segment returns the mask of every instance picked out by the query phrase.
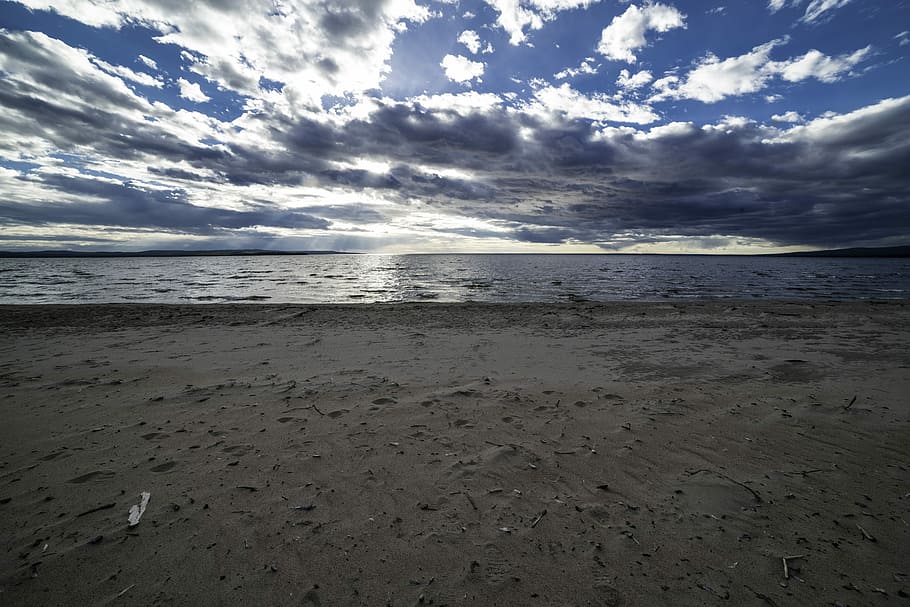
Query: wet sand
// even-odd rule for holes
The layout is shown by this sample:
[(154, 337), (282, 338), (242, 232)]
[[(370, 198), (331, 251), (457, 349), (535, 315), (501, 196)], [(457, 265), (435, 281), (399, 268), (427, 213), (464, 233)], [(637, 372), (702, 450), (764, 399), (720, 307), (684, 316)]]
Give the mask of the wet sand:
[[(188, 306), (0, 306), (0, 604), (5, 605), (734, 605), (909, 605), (910, 586), (910, 303), (723, 302), (536, 305)], [(152, 495), (138, 526), (128, 528), (127, 515), (144, 490)]]

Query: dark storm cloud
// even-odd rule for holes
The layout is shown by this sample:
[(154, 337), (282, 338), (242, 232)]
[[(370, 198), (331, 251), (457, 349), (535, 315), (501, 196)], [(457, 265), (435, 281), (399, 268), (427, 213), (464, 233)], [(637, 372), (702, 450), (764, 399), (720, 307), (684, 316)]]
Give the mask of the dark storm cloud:
[(154, 228), (185, 233), (210, 234), (219, 229), (238, 229), (258, 226), (269, 227), (326, 229), (330, 225), (328, 221), (305, 213), (264, 208), (248, 211), (236, 211), (227, 209), (204, 207), (190, 204), (182, 190), (148, 190), (126, 183), (111, 182), (89, 177), (79, 177), (60, 175), (41, 175), (40, 182), (47, 190), (56, 190), (68, 196), (82, 197), (81, 201), (32, 204), (0, 201), (0, 224), (13, 225), (17, 224), (38, 225), (61, 223), (95, 226), (111, 226), (133, 228)]
[(42, 139), (64, 152), (82, 146), (92, 148), (96, 154), (117, 159), (135, 159), (147, 155), (166, 159), (211, 162), (223, 155), (222, 151), (206, 146), (193, 145), (162, 129), (149, 115), (156, 109), (132, 93), (120, 80), (97, 71), (86, 74), (79, 72), (91, 66), (82, 54), (71, 49), (68, 56), (63, 58), (51, 51), (62, 44), (36, 34), (0, 34), (0, 53), (6, 63), (28, 71), (29, 79), (6, 78), (0, 90), (0, 129), (10, 137)]

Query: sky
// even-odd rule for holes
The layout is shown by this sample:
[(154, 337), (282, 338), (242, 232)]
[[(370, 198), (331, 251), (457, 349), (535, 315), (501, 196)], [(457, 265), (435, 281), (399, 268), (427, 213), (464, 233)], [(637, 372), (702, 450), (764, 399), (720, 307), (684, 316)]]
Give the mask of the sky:
[(720, 0), (716, 1), (556, 0), (0, 0), (0, 249), (140, 250), (245, 248), (374, 252), (749, 253), (910, 244), (910, 0)]

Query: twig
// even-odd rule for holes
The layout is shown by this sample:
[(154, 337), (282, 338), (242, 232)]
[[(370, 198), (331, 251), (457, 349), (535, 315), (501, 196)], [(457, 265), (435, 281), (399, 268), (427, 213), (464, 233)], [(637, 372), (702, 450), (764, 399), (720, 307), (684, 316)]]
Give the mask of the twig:
[(117, 505), (114, 503), (108, 503), (110, 504), (105, 504), (91, 509), (76, 515), (76, 518), (82, 517), (99, 511), (109, 509), (114, 507)]
[(115, 598), (119, 598), (125, 594), (130, 590), (136, 586), (136, 584), (132, 584), (120, 592), (120, 594), (119, 592)]
[(844, 411), (849, 409), (853, 406), (857, 399), (857, 395), (854, 395), (849, 403), (849, 404), (844, 407)]
[(858, 524), (857, 523), (857, 527), (861, 532), (862, 534), (865, 539), (871, 542), (875, 542), (877, 541), (875, 537), (874, 537), (866, 531), (863, 527)]
[(707, 469), (700, 469), (688, 474), (693, 476), (699, 473), (704, 472), (712, 473), (745, 489), (751, 493), (757, 502), (762, 503), (763, 499), (758, 492), (747, 485), (730, 477), (729, 476), (719, 472)]
[(313, 409), (322, 416), (326, 415), (319, 409), (315, 403), (314, 402), (311, 406), (312, 410)]
[(804, 476), (815, 473), (833, 471), (830, 469), (810, 469), (808, 470), (801, 470), (788, 472), (782, 471), (784, 475), (785, 474), (789, 476), (793, 476), (800, 475)]
[(754, 589), (747, 585), (743, 586), (750, 591), (758, 598), (764, 601), (773, 607), (778, 607), (777, 603), (769, 596)]
[(463, 492), (463, 493), (474, 510), (478, 510), (478, 508), (476, 504), (471, 496), (468, 492)]
[(784, 577), (785, 579), (789, 579), (789, 574), (788, 561), (791, 560), (801, 559), (805, 557), (805, 555), (794, 555), (792, 556), (783, 556), (781, 560), (783, 565)]
[(545, 508), (536, 518), (531, 524), (530, 527), (532, 528), (536, 527), (543, 517), (547, 514), (547, 510)]

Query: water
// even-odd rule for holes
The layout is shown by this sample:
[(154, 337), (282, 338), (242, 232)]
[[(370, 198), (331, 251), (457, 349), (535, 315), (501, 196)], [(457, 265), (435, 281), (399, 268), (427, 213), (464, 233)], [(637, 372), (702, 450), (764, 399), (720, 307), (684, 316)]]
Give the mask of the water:
[(0, 304), (91, 303), (221, 303), (226, 302), (327, 303), (427, 301), (540, 302), (690, 299), (694, 298), (793, 299), (901, 299), (910, 297), (910, 259), (887, 259), (598, 255), (317, 255), (309, 256), (125, 258), (0, 259)]

